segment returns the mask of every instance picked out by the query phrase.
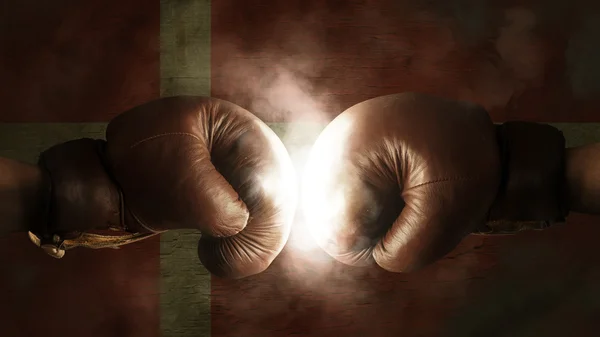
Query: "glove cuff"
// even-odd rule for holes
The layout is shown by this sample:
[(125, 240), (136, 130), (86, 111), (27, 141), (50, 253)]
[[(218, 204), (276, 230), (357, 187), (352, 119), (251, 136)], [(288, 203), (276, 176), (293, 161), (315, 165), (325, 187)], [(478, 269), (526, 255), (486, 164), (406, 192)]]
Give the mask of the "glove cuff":
[(85, 138), (59, 144), (41, 153), (38, 164), (45, 173), (50, 182), (50, 187), (46, 213), (45, 222), (31, 229), (30, 238), (34, 244), (41, 247), (50, 255), (60, 258), (64, 253), (64, 243), (72, 241), (82, 237), (86, 232), (94, 230), (126, 230), (122, 217), (122, 199), (119, 189), (110, 177), (103, 164), (103, 152), (105, 141)]
[(502, 166), (502, 178), (498, 195), (489, 212), (489, 221), (494, 222), (506, 221), (521, 222), (539, 222), (541, 227), (545, 227), (554, 222), (563, 222), (568, 213), (565, 197), (565, 140), (561, 131), (550, 125), (527, 122), (508, 122), (496, 126), (497, 135)]

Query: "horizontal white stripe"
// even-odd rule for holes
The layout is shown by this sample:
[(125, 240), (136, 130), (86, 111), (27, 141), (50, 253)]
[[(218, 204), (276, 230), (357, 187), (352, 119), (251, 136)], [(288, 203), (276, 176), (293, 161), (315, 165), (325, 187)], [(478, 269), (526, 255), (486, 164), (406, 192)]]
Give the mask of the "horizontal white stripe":
[[(210, 275), (201, 265), (196, 254), (196, 249), (199, 233), (195, 231), (171, 231), (161, 237), (161, 330), (163, 336), (192, 337), (210, 337)], [(18, 124), (0, 124), (0, 156), (10, 157), (32, 163), (36, 161), (39, 153), (54, 144), (82, 137), (103, 138), (106, 123), (20, 123)], [(292, 155), (304, 148), (309, 148), (324, 126), (319, 124), (303, 123), (278, 123), (269, 125), (283, 140)], [(600, 123), (557, 123), (553, 124), (563, 131), (569, 147), (592, 142), (600, 142)]]

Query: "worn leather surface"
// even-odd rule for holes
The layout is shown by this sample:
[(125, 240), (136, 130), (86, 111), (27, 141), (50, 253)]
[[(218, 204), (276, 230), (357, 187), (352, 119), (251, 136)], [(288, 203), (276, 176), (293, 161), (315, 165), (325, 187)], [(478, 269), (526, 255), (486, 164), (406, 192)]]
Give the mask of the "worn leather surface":
[(476, 232), (489, 221), (563, 221), (567, 212), (562, 203), (564, 137), (553, 126), (528, 123), (510, 123), (498, 128), (493, 124), (487, 112), (479, 105), (415, 93), (403, 93), (378, 97), (360, 103), (343, 112), (327, 126), (315, 144), (308, 164), (303, 201), (308, 225), (323, 248), (340, 262), (357, 266), (364, 266), (374, 262), (386, 270), (398, 272), (409, 272), (431, 263), (449, 253), (468, 234)]
[[(51, 182), (50, 195), (46, 212), (46, 228), (39, 228), (44, 224), (40, 223), (38, 228), (31, 228), (35, 232), (42, 232), (46, 234), (63, 234), (100, 229), (108, 229), (113, 228), (124, 229), (121, 219), (121, 198), (120, 191), (116, 183), (111, 178), (104, 166), (104, 141), (86, 138), (70, 141), (50, 148), (40, 155), (39, 164), (44, 173), (49, 176)], [(133, 228), (132, 232), (138, 232), (138, 228)]]
[[(598, 2), (587, 0), (544, 1), (408, 1), (274, 0), (270, 2), (246, 0), (212, 1), (211, 94), (251, 108), (250, 101), (265, 108), (257, 112), (266, 120), (308, 120), (306, 104), (279, 104), (283, 95), (314, 98), (322, 115), (333, 117), (356, 103), (382, 95), (408, 91), (421, 91), (452, 98), (478, 102), (487, 109), (495, 123), (511, 120), (560, 123), (570, 146), (599, 141), (597, 124), (600, 120), (598, 94)], [(279, 337), (283, 335), (320, 337), (459, 336), (491, 336), (596, 337), (599, 331), (597, 286), (600, 279), (597, 238), (600, 232), (599, 218), (572, 214), (565, 225), (542, 231), (527, 231), (512, 235), (469, 235), (449, 256), (421, 271), (409, 274), (382, 272), (378, 267), (352, 268), (323, 256), (319, 250), (299, 249), (289, 244), (267, 272), (239, 281), (212, 278), (212, 336), (252, 336)], [(596, 95), (580, 95), (585, 88)]]
[[(286, 243), (295, 211), (297, 198), (295, 176), (289, 155), (275, 133), (250, 112), (232, 103), (212, 98), (182, 96), (161, 99), (141, 106), (119, 116), (110, 123), (107, 130), (107, 149), (110, 169), (122, 187), (130, 216), (151, 229), (198, 229), (204, 234), (200, 240), (198, 250), (200, 259), (208, 270), (219, 276), (242, 277), (260, 272), (267, 268)], [(143, 121), (143, 127), (131, 128)], [(150, 169), (140, 171), (141, 166)]]
[(288, 153), (276, 134), (256, 117), (241, 107), (225, 101), (205, 97), (179, 96), (156, 100), (123, 113), (108, 124), (106, 142), (82, 139), (56, 145), (43, 153), (40, 163), (52, 179), (52, 197), (50, 205), (48, 228), (41, 231), (48, 235), (116, 228), (134, 233), (184, 229), (198, 229), (203, 235), (199, 241), (198, 254), (206, 268), (219, 276), (242, 277), (264, 271), (280, 251), (287, 240), (296, 206), (297, 193), (295, 175)]

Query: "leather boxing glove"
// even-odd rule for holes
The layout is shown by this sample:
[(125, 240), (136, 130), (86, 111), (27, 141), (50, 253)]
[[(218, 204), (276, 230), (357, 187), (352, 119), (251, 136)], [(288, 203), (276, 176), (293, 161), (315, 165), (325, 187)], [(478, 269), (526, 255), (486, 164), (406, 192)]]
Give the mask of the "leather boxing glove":
[[(79, 139), (54, 146), (40, 155), (39, 166), (46, 177), (47, 184), (43, 219), (30, 229), (32, 240), (55, 257), (62, 257), (65, 249), (76, 246), (96, 248), (116, 246), (138, 240), (167, 230), (180, 229), (197, 229), (202, 233), (198, 248), (199, 259), (211, 273), (224, 277), (239, 278), (258, 273), (266, 269), (282, 249), (288, 238), (295, 210), (297, 194), (295, 175), (291, 161), (282, 143), (272, 130), (251, 113), (232, 103), (212, 98), (194, 97), (172, 97), (157, 100), (137, 107), (118, 116), (109, 123), (105, 140)], [(97, 230), (117, 230), (126, 235), (98, 235)]]
[(528, 228), (543, 228), (554, 222), (563, 221), (569, 210), (565, 200), (564, 165), (565, 143), (562, 133), (550, 125), (514, 121), (495, 126), (483, 108), (470, 103), (453, 101), (416, 93), (405, 93), (374, 98), (353, 106), (334, 119), (324, 130), (315, 143), (306, 168), (303, 190), (303, 210), (310, 230), (323, 249), (342, 263), (360, 266), (375, 262), (384, 269), (396, 272), (412, 271), (443, 257), (470, 233), (506, 233)]

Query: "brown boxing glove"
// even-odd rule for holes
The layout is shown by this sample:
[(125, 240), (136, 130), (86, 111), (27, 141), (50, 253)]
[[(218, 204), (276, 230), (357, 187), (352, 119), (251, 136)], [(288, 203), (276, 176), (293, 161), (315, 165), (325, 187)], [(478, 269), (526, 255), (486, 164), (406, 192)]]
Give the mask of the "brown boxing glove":
[(568, 212), (564, 197), (564, 139), (561, 132), (548, 125), (517, 122), (494, 125), (484, 108), (470, 103), (453, 101), (417, 93), (404, 93), (371, 99), (349, 108), (328, 125), (316, 141), (307, 166), (303, 194), (304, 213), (313, 234), (324, 250), (341, 262), (352, 265), (365, 265), (375, 262), (388, 271), (405, 272), (417, 269), (442, 257), (455, 247), (467, 234), (484, 232), (503, 233), (529, 228), (544, 228), (550, 223), (563, 221)]
[[(156, 100), (121, 114), (109, 123), (105, 140), (80, 139), (54, 146), (41, 154), (39, 164), (49, 183), (45, 221), (38, 222), (31, 229), (33, 241), (55, 257), (61, 257), (66, 249), (78, 246), (94, 248), (113, 247), (145, 238), (171, 229), (198, 229), (202, 234), (198, 249), (199, 258), (208, 270), (219, 276), (237, 278), (258, 273), (266, 269), (282, 249), (287, 240), (296, 205), (296, 189), (295, 174), (287, 152), (280, 140), (266, 125), (251, 113), (232, 103), (212, 98), (194, 97), (173, 97)], [(102, 230), (121, 231), (120, 235), (97, 235)]]

